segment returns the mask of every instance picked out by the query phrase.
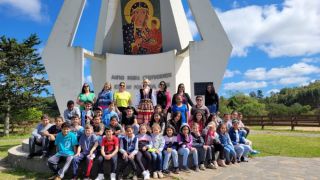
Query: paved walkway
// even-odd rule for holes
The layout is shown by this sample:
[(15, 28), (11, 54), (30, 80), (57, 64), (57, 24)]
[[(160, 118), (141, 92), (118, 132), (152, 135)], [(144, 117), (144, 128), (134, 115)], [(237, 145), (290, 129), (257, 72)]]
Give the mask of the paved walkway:
[[(304, 179), (320, 179), (320, 158), (299, 158), (277, 157), (263, 157), (261, 158), (256, 158), (252, 159), (247, 163), (241, 163), (236, 165), (232, 165), (226, 168), (220, 168), (216, 170), (212, 170), (208, 169), (199, 173), (192, 172), (188, 174), (186, 173), (182, 173), (175, 177), (182, 180), (217, 180), (215, 179), (224, 180), (233, 180), (252, 179), (254, 180), (267, 179), (265, 180), (274, 179), (286, 180), (291, 179), (297, 180)], [(168, 179), (174, 179), (172, 178), (165, 178)]]

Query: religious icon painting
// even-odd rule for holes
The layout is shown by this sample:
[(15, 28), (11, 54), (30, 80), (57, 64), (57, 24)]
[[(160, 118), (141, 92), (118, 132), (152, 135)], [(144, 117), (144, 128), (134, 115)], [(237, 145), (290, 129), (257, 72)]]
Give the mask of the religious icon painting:
[(160, 9), (160, 0), (121, 0), (121, 6), (123, 34), (124, 54), (132, 55), (143, 54), (153, 54), (162, 52), (162, 34), (161, 30)]

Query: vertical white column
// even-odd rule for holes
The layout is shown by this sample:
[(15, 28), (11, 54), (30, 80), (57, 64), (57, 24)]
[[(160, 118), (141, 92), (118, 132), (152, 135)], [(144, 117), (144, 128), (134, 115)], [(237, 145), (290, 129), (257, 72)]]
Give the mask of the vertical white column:
[(71, 47), (73, 41), (76, 33), (77, 29), (85, 4), (86, 0), (65, 0), (61, 10), (53, 28), (49, 38), (43, 52), (42, 56), (44, 63), (53, 91), (56, 98), (60, 113), (63, 114), (64, 109), (66, 108), (66, 104), (68, 100), (76, 100), (77, 96), (81, 91), (83, 80), (83, 69), (84, 57), (82, 48), (75, 48)]

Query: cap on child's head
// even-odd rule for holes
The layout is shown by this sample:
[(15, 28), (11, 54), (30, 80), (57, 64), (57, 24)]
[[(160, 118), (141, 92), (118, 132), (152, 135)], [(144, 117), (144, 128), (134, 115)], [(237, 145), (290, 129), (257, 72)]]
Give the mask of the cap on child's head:
[(238, 123), (240, 122), (236, 119), (233, 119), (232, 122), (232, 124)]
[(70, 128), (71, 126), (72, 125), (68, 122), (64, 122), (61, 126), (62, 130), (64, 128)]

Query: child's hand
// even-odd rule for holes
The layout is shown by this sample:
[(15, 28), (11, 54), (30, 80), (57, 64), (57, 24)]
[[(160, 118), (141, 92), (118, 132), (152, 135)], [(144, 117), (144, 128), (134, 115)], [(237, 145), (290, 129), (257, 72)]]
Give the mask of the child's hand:
[(145, 146), (141, 149), (144, 151), (148, 150), (147, 149), (147, 147)]
[(172, 152), (172, 148), (167, 148), (167, 152), (170, 152), (168, 153)]
[(131, 154), (127, 157), (132, 160), (134, 159), (134, 154)]
[(208, 145), (204, 145), (203, 147), (205, 151), (206, 150), (208, 149)]
[(158, 154), (160, 154), (160, 151), (157, 149), (155, 152)]
[(192, 153), (193, 152), (196, 151), (196, 148), (191, 147), (190, 149)]
[(125, 152), (123, 155), (123, 159), (127, 159), (128, 158), (128, 154)]
[(73, 156), (80, 156), (80, 153), (77, 153)]
[(111, 155), (105, 155), (105, 159), (108, 160), (112, 159), (111, 158)]

